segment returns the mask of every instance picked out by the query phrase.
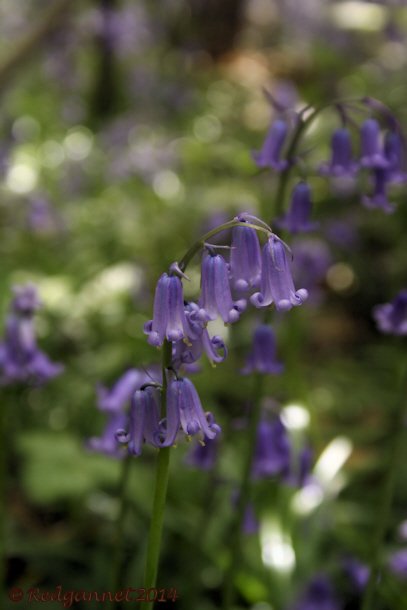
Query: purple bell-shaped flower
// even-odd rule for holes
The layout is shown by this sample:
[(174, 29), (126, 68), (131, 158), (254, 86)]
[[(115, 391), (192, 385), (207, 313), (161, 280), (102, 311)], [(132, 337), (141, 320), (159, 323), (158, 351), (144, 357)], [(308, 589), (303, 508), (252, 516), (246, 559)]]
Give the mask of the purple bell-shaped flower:
[(260, 151), (253, 152), (253, 158), (256, 164), (260, 168), (271, 168), (277, 171), (281, 171), (287, 168), (288, 162), (280, 158), (281, 154), (286, 138), (288, 129), (286, 121), (282, 119), (276, 119), (271, 125), (262, 148)]
[(395, 206), (388, 199), (387, 191), (389, 183), (389, 172), (385, 169), (378, 168), (373, 170), (374, 188), (372, 195), (363, 197), (362, 202), (365, 207), (369, 209), (379, 209), (388, 214), (394, 212)]
[[(257, 231), (250, 227), (238, 226), (233, 228), (232, 233), (232, 245), (230, 257), (230, 267), (233, 287), (239, 292), (245, 292), (252, 288), (256, 288), (260, 285), (261, 269), (261, 251)], [(239, 216), (237, 220), (242, 220)]]
[(254, 372), (258, 372), (264, 374), (281, 374), (284, 368), (283, 364), (277, 360), (276, 353), (276, 341), (274, 333), (271, 327), (267, 325), (259, 325), (255, 330), (252, 343), (252, 347), (247, 359), (246, 364), (242, 371), (243, 374), (249, 374)]
[(258, 425), (256, 446), (253, 458), (252, 473), (254, 478), (265, 478), (279, 475), (284, 479), (288, 478), (290, 473), (291, 453), (291, 447), (287, 431), (280, 418), (276, 417), (273, 421), (264, 420)]
[[(181, 427), (185, 434), (189, 436), (202, 432), (203, 436), (212, 440), (220, 432), (220, 428), (214, 421), (212, 414), (204, 412), (197, 392), (192, 382), (188, 378), (170, 379), (167, 391), (167, 418), (169, 413), (178, 413)], [(170, 429), (169, 424), (166, 428)]]
[(402, 336), (403, 335), (407, 335), (407, 290), (403, 290), (394, 298), (392, 302), (376, 306), (373, 310), (373, 314), (379, 329), (384, 333)]
[(318, 223), (310, 221), (312, 209), (311, 193), (309, 185), (305, 182), (299, 182), (294, 188), (292, 194), (289, 211), (282, 218), (277, 220), (275, 223), (278, 228), (284, 229), (293, 234), (315, 230), (318, 226)]
[(358, 164), (353, 160), (351, 138), (348, 129), (344, 128), (339, 128), (333, 132), (331, 143), (331, 158), (329, 162), (323, 163), (320, 167), (320, 173), (323, 175), (330, 176), (334, 178), (347, 177), (353, 177), (358, 168)]
[(385, 169), (389, 167), (389, 162), (383, 151), (380, 138), (380, 127), (378, 123), (375, 119), (366, 119), (362, 125), (360, 133), (361, 135), (361, 154), (360, 163), (362, 167), (377, 169)]
[(188, 338), (193, 334), (185, 316), (184, 308), (183, 289), (181, 279), (176, 275), (169, 275), (164, 272), (158, 281), (154, 300), (153, 319), (146, 323), (144, 327), (144, 331), (148, 336), (148, 342), (152, 345), (157, 346), (161, 346), (165, 340), (173, 342)]
[(234, 302), (232, 298), (228, 274), (228, 267), (226, 262), (221, 255), (211, 252), (207, 252), (203, 255), (201, 271), (201, 296), (199, 302), (201, 318), (207, 321), (214, 320), (220, 315), (225, 324), (235, 322), (239, 319), (241, 312), (246, 308), (246, 302), (244, 299)]
[(402, 140), (400, 134), (395, 131), (390, 131), (386, 133), (384, 145), (384, 154), (389, 163), (388, 174), (388, 183), (405, 183), (407, 179), (407, 174), (405, 170), (404, 159), (405, 154), (404, 153)]
[(268, 306), (272, 303), (275, 303), (276, 309), (280, 311), (285, 311), (302, 304), (308, 298), (308, 292), (304, 289), (295, 290), (290, 268), (289, 267), (286, 255), (285, 246), (277, 236), (273, 234), (264, 245), (262, 255), (262, 271), (260, 292), (253, 294), (250, 300), (255, 307), (263, 307)]

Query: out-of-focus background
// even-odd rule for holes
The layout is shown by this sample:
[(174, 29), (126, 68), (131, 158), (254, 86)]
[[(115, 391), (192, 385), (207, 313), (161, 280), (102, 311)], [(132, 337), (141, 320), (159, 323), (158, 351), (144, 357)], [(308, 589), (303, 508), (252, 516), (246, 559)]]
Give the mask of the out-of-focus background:
[[(275, 214), (276, 174), (257, 170), (250, 151), (260, 149), (274, 112), (266, 91), (284, 108), (316, 107), (337, 98), (377, 97), (389, 107), (404, 129), (407, 125), (407, 8), (404, 2), (379, 2), (308, 0), (102, 0), (90, 2), (0, 0), (0, 262), (0, 306), (3, 335), (15, 285), (35, 283), (43, 305), (34, 318), (38, 344), (52, 361), (63, 364), (65, 370), (40, 388), (30, 383), (9, 383), (0, 388), (7, 453), (6, 506), (7, 588), (37, 586), (43, 589), (107, 590), (116, 531), (121, 460), (88, 450), (87, 439), (101, 435), (107, 417), (97, 409), (97, 384), (110, 387), (127, 369), (158, 363), (160, 354), (146, 342), (142, 324), (151, 317), (154, 288), (159, 275), (206, 230), (244, 210), (272, 220)], [(238, 575), (236, 609), (281, 610), (291, 607), (315, 576), (324, 573), (334, 588), (340, 609), (360, 608), (360, 591), (343, 567), (350, 561), (369, 562), (372, 528), (377, 512), (377, 493), (392, 443), (392, 415), (399, 399), (395, 388), (396, 370), (406, 351), (402, 342), (379, 334), (372, 317), (373, 306), (390, 301), (407, 283), (407, 202), (405, 186), (394, 189), (395, 214), (363, 208), (358, 190), (338, 192), (314, 168), (329, 157), (330, 136), (339, 123), (336, 113), (328, 110), (317, 119), (300, 148), (306, 158), (301, 168), (313, 190), (314, 216), (321, 228), (308, 236), (286, 239), (309, 255), (297, 273), (297, 287), (311, 274), (309, 303), (273, 320), (285, 374), (267, 380), (267, 397), (279, 404), (293, 444), (312, 446), (315, 484), (299, 490), (268, 479), (255, 486), (255, 508), (260, 526), (246, 536), (244, 565)], [(206, 408), (216, 413), (224, 429), (216, 471), (198, 471), (184, 459), (192, 446), (184, 441), (174, 450), (159, 587), (176, 587), (180, 596), (175, 608), (209, 610), (219, 607), (232, 497), (245, 440), (243, 423), (251, 381), (240, 375), (256, 317), (252, 310), (235, 329), (221, 327), (216, 330), (233, 343), (228, 360), (214, 369), (206, 362), (194, 380)], [(152, 491), (155, 451), (147, 448), (132, 464), (126, 532), (124, 584), (141, 587)], [(407, 609), (407, 558), (397, 564), (393, 557), (407, 551), (406, 451), (403, 447), (386, 547), (376, 610)], [(188, 296), (196, 297), (199, 289), (199, 258), (191, 265)]]

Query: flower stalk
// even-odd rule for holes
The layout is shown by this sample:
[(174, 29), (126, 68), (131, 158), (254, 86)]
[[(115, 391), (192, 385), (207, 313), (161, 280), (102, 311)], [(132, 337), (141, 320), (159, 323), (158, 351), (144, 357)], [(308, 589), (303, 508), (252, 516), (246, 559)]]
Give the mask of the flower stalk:
[[(156, 469), (155, 486), (151, 521), (148, 542), (146, 563), (144, 585), (147, 590), (156, 586), (164, 516), (169, 476), (170, 454), (170, 447), (164, 447), (159, 449), (157, 460)], [(161, 414), (163, 418), (165, 414), (167, 391), (167, 369), (171, 366), (172, 354), (172, 343), (165, 341), (163, 346), (162, 363), (162, 378), (163, 382), (162, 391)], [(148, 602), (142, 606), (147, 610), (152, 610), (154, 602)]]

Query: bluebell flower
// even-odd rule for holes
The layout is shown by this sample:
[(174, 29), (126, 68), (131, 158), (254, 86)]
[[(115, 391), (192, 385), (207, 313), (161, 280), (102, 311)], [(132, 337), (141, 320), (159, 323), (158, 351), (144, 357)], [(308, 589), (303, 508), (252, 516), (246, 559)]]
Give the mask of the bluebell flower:
[(309, 239), (300, 239), (292, 244), (293, 258), (292, 268), (294, 281), (300, 281), (309, 294), (308, 303), (315, 305), (321, 302), (323, 295), (323, 289), (321, 285), (332, 262), (332, 256), (328, 246), (323, 240), (315, 238)]
[(405, 548), (393, 553), (392, 554), (389, 559), (389, 567), (392, 572), (400, 578), (407, 581), (407, 548)]
[[(125, 427), (128, 416), (127, 412), (135, 391), (140, 389), (142, 385), (151, 381), (151, 375), (144, 371), (136, 369), (130, 369), (126, 371), (110, 389), (100, 385), (97, 387), (98, 409), (102, 412), (106, 413), (108, 418), (106, 425), (100, 437), (93, 437), (88, 440), (86, 444), (87, 448), (91, 450), (100, 452), (113, 457), (123, 457), (125, 452), (116, 438), (116, 431)], [(158, 376), (154, 370), (154, 376)]]
[(361, 138), (361, 151), (360, 164), (362, 167), (376, 169), (385, 169), (389, 167), (389, 162), (384, 153), (382, 146), (380, 135), (380, 126), (376, 120), (371, 118), (364, 121), (360, 130)]
[(358, 164), (353, 160), (351, 137), (347, 128), (339, 128), (333, 132), (331, 143), (331, 158), (329, 162), (323, 163), (320, 167), (320, 174), (327, 175), (333, 177), (353, 177), (358, 168)]
[(309, 185), (305, 182), (301, 181), (294, 187), (291, 198), (290, 206), (288, 212), (281, 218), (276, 220), (275, 223), (278, 228), (284, 229), (293, 234), (315, 230), (318, 226), (319, 223), (311, 222), (310, 218), (312, 211), (311, 193)]
[(389, 303), (378, 305), (373, 309), (373, 315), (380, 331), (387, 334), (400, 335), (407, 335), (407, 290), (403, 290)]
[(269, 167), (277, 171), (281, 171), (287, 168), (288, 164), (286, 160), (281, 159), (281, 154), (286, 138), (288, 129), (286, 121), (282, 119), (276, 119), (271, 125), (262, 148), (260, 151), (256, 151), (252, 153), (254, 161), (259, 168), (267, 168)]
[(38, 349), (36, 338), (33, 318), (36, 311), (41, 305), (36, 288), (32, 283), (22, 286), (17, 286), (13, 289), (15, 295), (11, 305), (11, 311), (6, 319), (5, 339), (0, 345), (0, 383), (5, 384), (16, 382), (31, 382), (37, 384), (42, 384), (63, 372), (63, 367), (59, 364), (53, 363), (48, 356)]
[(219, 436), (214, 437), (216, 438), (211, 439), (204, 437), (203, 441), (196, 442), (185, 457), (185, 462), (189, 465), (198, 469), (208, 471), (212, 469), (215, 465), (218, 457), (219, 441)]
[(288, 310), (295, 306), (301, 305), (308, 298), (308, 292), (304, 289), (295, 290), (293, 281), (286, 255), (285, 247), (279, 238), (273, 234), (264, 245), (262, 253), (262, 270), (260, 292), (253, 294), (250, 300), (255, 307), (264, 307), (274, 303), (277, 310), (282, 311)]
[(144, 327), (144, 331), (148, 336), (148, 342), (152, 345), (157, 346), (161, 346), (165, 340), (172, 342), (187, 339), (193, 334), (185, 315), (184, 308), (183, 289), (181, 279), (176, 275), (170, 275), (163, 273), (158, 281), (155, 293), (153, 313), (153, 319), (146, 323)]
[(372, 194), (369, 196), (365, 196), (361, 199), (364, 206), (370, 209), (381, 209), (386, 213), (390, 213), (394, 212), (395, 206), (388, 199), (387, 191), (389, 183), (389, 173), (387, 169), (378, 168), (373, 170), (374, 189)]
[(266, 374), (281, 374), (284, 368), (283, 364), (277, 360), (276, 351), (276, 339), (273, 331), (270, 326), (262, 324), (257, 326), (253, 336), (252, 347), (247, 359), (245, 366), (242, 371), (243, 374), (249, 374), (255, 372)]
[(112, 412), (121, 412), (128, 406), (135, 391), (150, 380), (149, 375), (144, 371), (136, 369), (128, 369), (118, 380), (110, 390), (100, 384), (97, 388), (98, 400), (98, 407), (101, 411)]
[(138, 456), (141, 454), (143, 443), (145, 442), (155, 447), (165, 447), (173, 445), (176, 439), (179, 427), (179, 416), (177, 412), (167, 406), (167, 411), (165, 420), (160, 420), (160, 401), (159, 390), (153, 387), (146, 387), (146, 388), (135, 392), (131, 405), (129, 421), (129, 431), (127, 437), (122, 435), (120, 441), (128, 443), (128, 450), (130, 454)]
[[(187, 436), (191, 436), (201, 432), (205, 438), (214, 439), (220, 431), (220, 427), (215, 423), (212, 413), (204, 413), (199, 396), (192, 382), (187, 378), (178, 378), (169, 381), (167, 392), (167, 413), (178, 414), (179, 419), (182, 430)], [(172, 429), (169, 424), (167, 427), (171, 434)], [(175, 420), (176, 415), (172, 418)]]
[(298, 470), (295, 477), (294, 484), (300, 488), (306, 486), (310, 480), (310, 477), (312, 469), (313, 458), (314, 454), (312, 448), (308, 446), (304, 446), (301, 450), (298, 456)]
[(272, 420), (264, 420), (260, 422), (257, 432), (257, 438), (252, 467), (252, 474), (254, 478), (265, 478), (279, 475), (284, 479), (288, 478), (290, 473), (291, 453), (291, 448), (288, 433), (279, 416)]
[(340, 607), (335, 595), (331, 582), (325, 575), (319, 574), (313, 578), (302, 595), (297, 603), (293, 607), (294, 610), (340, 610)]
[(126, 423), (127, 417), (126, 412), (112, 412), (114, 411), (108, 413), (108, 419), (102, 434), (98, 437), (92, 437), (87, 440), (86, 446), (89, 450), (99, 452), (111, 457), (120, 458), (124, 457), (125, 453), (116, 437), (116, 432), (124, 427)]
[(364, 590), (368, 582), (370, 574), (370, 570), (368, 566), (359, 561), (353, 557), (346, 557), (342, 563), (344, 571), (346, 575), (349, 579), (355, 590), (360, 593)]
[(388, 174), (388, 179), (389, 183), (404, 183), (407, 179), (407, 174), (405, 170), (404, 161), (405, 153), (404, 155), (403, 144), (399, 133), (395, 131), (390, 131), (385, 134), (384, 151), (385, 156), (389, 163)]
[(241, 312), (246, 308), (246, 301), (243, 299), (234, 302), (232, 298), (228, 274), (228, 267), (226, 261), (221, 255), (206, 251), (203, 256), (201, 270), (201, 296), (199, 302), (202, 319), (213, 320), (220, 316), (225, 324), (235, 322), (239, 319)]
[[(233, 228), (232, 233), (232, 246), (230, 256), (230, 267), (233, 286), (238, 292), (244, 292), (252, 288), (256, 288), (260, 285), (261, 269), (261, 251), (257, 231), (250, 227), (238, 226)], [(245, 220), (241, 217), (237, 217), (238, 220)]]
[(201, 357), (204, 351), (211, 364), (223, 362), (227, 356), (227, 348), (222, 338), (217, 335), (210, 337), (207, 329), (203, 328), (200, 336), (196, 339), (190, 339), (188, 343), (184, 341), (180, 341), (173, 343), (173, 363), (176, 368), (182, 365), (191, 365), (197, 362)]

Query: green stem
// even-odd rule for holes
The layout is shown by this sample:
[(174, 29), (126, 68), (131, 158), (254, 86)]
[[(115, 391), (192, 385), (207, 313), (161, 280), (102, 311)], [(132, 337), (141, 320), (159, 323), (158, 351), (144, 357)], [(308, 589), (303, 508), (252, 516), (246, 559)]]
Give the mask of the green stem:
[[(124, 560), (123, 558), (124, 526), (128, 503), (127, 500), (126, 491), (129, 479), (130, 467), (132, 457), (128, 454), (124, 459), (122, 465), (122, 469), (119, 487), (120, 508), (116, 526), (115, 550), (114, 554), (113, 567), (112, 590), (113, 592), (118, 591), (122, 588), (123, 582), (123, 574)], [(112, 607), (118, 609), (122, 606), (119, 602), (113, 602)]]
[(370, 577), (365, 592), (361, 610), (369, 610), (373, 608), (373, 599), (380, 571), (380, 551), (385, 536), (394, 494), (397, 471), (405, 430), (405, 425), (406, 409), (405, 402), (407, 379), (407, 367), (401, 376), (400, 385), (398, 396), (399, 402), (396, 409), (393, 425), (394, 440), (392, 450), (389, 459), (387, 471), (380, 494), (378, 516), (373, 541)]
[(261, 413), (261, 400), (263, 392), (264, 380), (264, 376), (260, 374), (255, 374), (254, 381), (253, 396), (247, 433), (247, 451), (245, 457), (239, 489), (239, 493), (236, 510), (234, 516), (230, 529), (231, 534), (230, 561), (228, 568), (225, 575), (223, 598), (223, 609), (228, 610), (232, 607), (234, 599), (234, 583), (236, 574), (241, 558), (241, 535), (245, 512), (250, 495), (252, 462), (257, 438), (257, 431)]
[[(160, 448), (158, 454), (157, 461), (154, 496), (150, 529), (149, 533), (145, 573), (144, 585), (147, 590), (156, 586), (164, 516), (169, 476), (170, 454), (170, 447)], [(163, 383), (161, 412), (163, 417), (166, 409), (167, 381), (167, 369), (171, 364), (171, 360), (172, 356), (171, 352), (172, 344), (166, 340), (163, 347), (162, 368)], [(152, 610), (154, 602), (148, 602), (143, 604), (143, 609)]]

